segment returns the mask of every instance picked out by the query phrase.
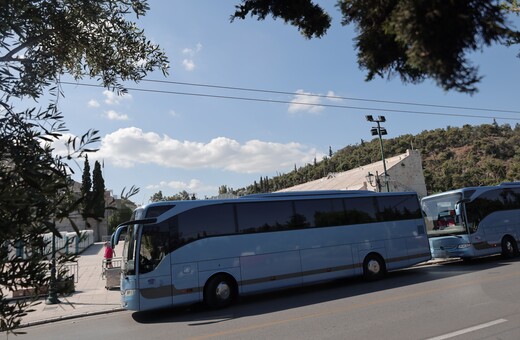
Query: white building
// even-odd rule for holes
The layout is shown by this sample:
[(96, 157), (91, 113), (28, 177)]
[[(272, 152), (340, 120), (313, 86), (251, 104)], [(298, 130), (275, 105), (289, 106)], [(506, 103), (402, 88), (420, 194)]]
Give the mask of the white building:
[(406, 153), (385, 159), (387, 171), (387, 181), (385, 182), (383, 162), (380, 161), (344, 172), (332, 173), (326, 177), (281, 190), (278, 192), (295, 191), (332, 190), (356, 190), (387, 191), (387, 184), (390, 192), (402, 191), (414, 191), (418, 193), (419, 197), (427, 196), (426, 186), (423, 172), (421, 156), (419, 150), (407, 150)]
[[(120, 209), (122, 204), (122, 200), (113, 195), (111, 191), (105, 191), (104, 200), (105, 198), (105, 206), (111, 209), (106, 209), (104, 218), (98, 221), (92, 218), (84, 219), (79, 211), (75, 211), (69, 216), (73, 223), (77, 226), (79, 230), (92, 230), (94, 233), (94, 241), (98, 242), (103, 240), (109, 236), (108, 223), (109, 217), (115, 213), (116, 209)], [(57, 227), (60, 232), (73, 232), (74, 230), (68, 218), (60, 221), (55, 221)], [(74, 192), (80, 193), (81, 189), (81, 183), (74, 182)], [(133, 205), (128, 207), (133, 210), (137, 206)], [(131, 202), (127, 201), (126, 200), (125, 205), (131, 205)]]

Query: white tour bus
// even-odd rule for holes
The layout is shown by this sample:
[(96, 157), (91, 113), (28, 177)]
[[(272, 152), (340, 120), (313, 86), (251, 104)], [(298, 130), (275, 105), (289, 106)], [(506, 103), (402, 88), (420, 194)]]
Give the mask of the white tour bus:
[(146, 310), (203, 301), (212, 308), (226, 307), (239, 295), (299, 286), (348, 276), (363, 275), (368, 279), (380, 278), (389, 270), (407, 267), (430, 259), (430, 249), (417, 193), (376, 193), (368, 191), (317, 191), (313, 192), (279, 193), (252, 195), (235, 199), (156, 202), (135, 210), (132, 220), (120, 225), (111, 238), (115, 244), (125, 232), (121, 284), (122, 306), (131, 310)]
[(428, 235), (433, 258), (440, 258), (459, 257), (465, 259), (496, 254), (502, 254), (507, 257), (512, 257), (518, 254), (518, 240), (520, 240), (520, 181), (511, 183), (504, 183), (498, 186), (472, 187), (459, 189), (424, 197), (421, 201), (422, 208), (425, 215)]

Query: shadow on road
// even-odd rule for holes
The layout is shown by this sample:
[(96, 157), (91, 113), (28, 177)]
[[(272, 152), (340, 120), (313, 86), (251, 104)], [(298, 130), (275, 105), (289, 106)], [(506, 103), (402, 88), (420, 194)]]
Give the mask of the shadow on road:
[(340, 279), (330, 282), (285, 290), (242, 297), (231, 307), (220, 310), (209, 310), (204, 304), (200, 303), (192, 306), (133, 313), (132, 317), (136, 322), (144, 324), (154, 324), (184, 322), (191, 322), (190, 326), (198, 326), (223, 322), (227, 320), (270, 313), (322, 303), (330, 301), (352, 297), (385, 290), (403, 287), (490, 269), (508, 265), (516, 260), (505, 260), (500, 257), (495, 256), (473, 260), (469, 262), (459, 260), (418, 266), (388, 273), (385, 279), (374, 282), (366, 282), (361, 278)]

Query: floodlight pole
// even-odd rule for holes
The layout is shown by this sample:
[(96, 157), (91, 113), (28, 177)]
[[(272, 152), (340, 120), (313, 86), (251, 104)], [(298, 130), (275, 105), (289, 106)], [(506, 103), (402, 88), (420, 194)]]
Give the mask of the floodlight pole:
[(384, 180), (386, 184), (387, 192), (390, 192), (388, 180), (387, 168), (386, 167), (384, 151), (382, 135), (382, 131), (383, 131), (385, 135), (387, 133), (385, 128), (380, 126), (380, 123), (386, 121), (386, 118), (383, 116), (378, 116), (378, 119), (374, 119), (372, 115), (367, 115), (366, 117), (367, 121), (371, 122), (375, 122), (377, 124), (377, 128), (373, 128), (371, 129), (372, 135), (373, 135), (377, 134), (379, 138), (380, 143), (380, 147), (382, 158), (384, 173)]

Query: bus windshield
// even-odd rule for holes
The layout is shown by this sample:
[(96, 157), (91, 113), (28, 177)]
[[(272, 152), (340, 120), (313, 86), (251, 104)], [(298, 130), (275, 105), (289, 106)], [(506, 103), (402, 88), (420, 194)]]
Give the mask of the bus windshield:
[(123, 261), (122, 262), (122, 270), (125, 274), (130, 275), (135, 275), (135, 258), (136, 236), (137, 225), (129, 225), (127, 231), (123, 248), (122, 257)]
[(422, 208), (424, 213), (428, 236), (438, 236), (451, 235), (466, 234), (467, 231), (463, 221), (462, 206), (459, 202), (462, 200), (462, 193), (453, 193), (444, 195), (426, 198), (422, 199)]

